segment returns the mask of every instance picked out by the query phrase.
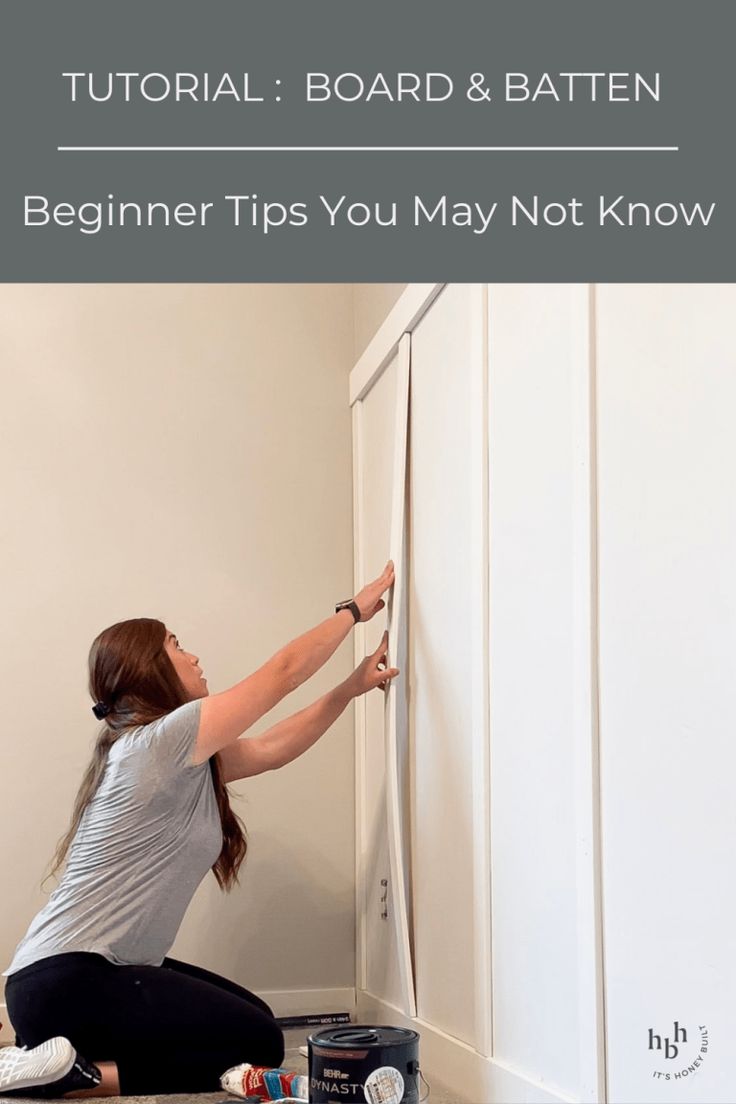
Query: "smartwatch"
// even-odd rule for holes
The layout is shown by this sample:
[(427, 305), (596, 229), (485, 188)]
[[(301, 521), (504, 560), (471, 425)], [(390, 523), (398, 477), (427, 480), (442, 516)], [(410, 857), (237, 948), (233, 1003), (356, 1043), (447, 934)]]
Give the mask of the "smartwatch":
[(352, 599), (344, 601), (338, 603), (335, 608), (335, 612), (338, 613), (344, 609), (349, 609), (353, 616), (355, 624), (361, 620), (361, 615), (360, 610), (356, 602)]

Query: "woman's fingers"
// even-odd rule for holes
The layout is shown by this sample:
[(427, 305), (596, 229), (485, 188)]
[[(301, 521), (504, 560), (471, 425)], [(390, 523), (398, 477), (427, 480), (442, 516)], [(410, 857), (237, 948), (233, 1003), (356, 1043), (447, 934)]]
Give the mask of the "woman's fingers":
[(361, 621), (369, 620), (377, 612), (385, 606), (385, 602), (381, 600), (381, 596), (392, 584), (394, 580), (393, 564), (390, 560), (381, 576), (377, 579), (365, 585), (356, 596), (355, 600), (361, 612)]
[(373, 585), (377, 590), (378, 594), (382, 594), (392, 583), (395, 575), (393, 561), (390, 560), (379, 578), (375, 580)]
[(398, 676), (400, 672), (398, 668), (388, 668), (388, 647), (389, 633), (387, 628), (383, 634), (375, 651), (367, 656), (364, 661), (365, 681), (366, 690), (372, 688), (386, 689), (392, 679)]
[(389, 684), (392, 679), (399, 675), (399, 669), (393, 668), (381, 672), (382, 676), (382, 681), (375, 687), (383, 690), (387, 689)]
[(365, 621), (370, 619), (381, 609), (386, 605), (380, 596), (393, 584), (395, 577), (393, 561), (389, 560), (381, 575), (373, 581), (364, 586), (355, 599), (361, 611), (361, 620)]

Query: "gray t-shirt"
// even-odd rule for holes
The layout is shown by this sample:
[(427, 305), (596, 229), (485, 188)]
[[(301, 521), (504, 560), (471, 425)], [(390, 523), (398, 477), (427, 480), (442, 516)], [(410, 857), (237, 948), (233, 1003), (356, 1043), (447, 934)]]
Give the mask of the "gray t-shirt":
[(99, 789), (84, 813), (70, 849), (62, 880), (31, 924), (4, 976), (11, 974), (36, 961), (62, 952), (87, 951), (99, 953), (115, 964), (160, 965), (172, 945), (185, 912), (198, 885), (220, 855), (223, 834), (208, 760), (197, 766), (190, 764), (199, 725), (201, 701), (197, 698), (152, 723), (126, 731), (110, 749), (108, 763)]

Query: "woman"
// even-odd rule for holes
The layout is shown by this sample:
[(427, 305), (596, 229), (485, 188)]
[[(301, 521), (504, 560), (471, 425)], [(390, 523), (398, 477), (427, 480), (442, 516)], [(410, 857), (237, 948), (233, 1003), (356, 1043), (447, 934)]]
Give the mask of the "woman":
[(387, 635), (347, 680), (309, 706), (256, 737), (240, 740), (241, 734), (325, 664), (357, 620), (369, 620), (385, 605), (382, 596), (394, 582), (394, 567), (390, 560), (381, 576), (323, 622), (285, 646), (253, 674), (226, 691), (210, 696), (197, 656), (187, 653), (159, 620), (135, 619), (111, 626), (93, 641), (89, 661), (93, 711), (106, 721), (77, 797), (70, 828), (56, 852), (54, 871), (67, 859), (62, 879), (20, 943), (7, 971), (6, 1000), (18, 1046), (0, 1049), (0, 1093), (25, 1096), (132, 1095), (217, 1091), (224, 1070), (243, 1062), (276, 1067), (284, 1059), (283, 1035), (269, 1007), (248, 990), (211, 972), (166, 957), (195, 890), (210, 867), (223, 891), (233, 888), (246, 852), (245, 830), (229, 805), (226, 783), (280, 767), (300, 756), (324, 734), (353, 698), (375, 687), (385, 688), (399, 670), (386, 667)]

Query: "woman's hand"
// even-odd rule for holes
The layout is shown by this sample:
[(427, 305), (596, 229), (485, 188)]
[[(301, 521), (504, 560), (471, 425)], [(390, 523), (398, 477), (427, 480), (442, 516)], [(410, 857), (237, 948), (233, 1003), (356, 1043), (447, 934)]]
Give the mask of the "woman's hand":
[(399, 668), (387, 668), (388, 630), (383, 635), (377, 651), (365, 657), (347, 681), (354, 698), (374, 688), (386, 689), (391, 679), (399, 675)]
[(386, 605), (380, 596), (394, 584), (395, 574), (393, 561), (389, 560), (382, 574), (373, 582), (367, 585), (358, 593), (354, 599), (359, 608), (362, 622), (369, 620)]

